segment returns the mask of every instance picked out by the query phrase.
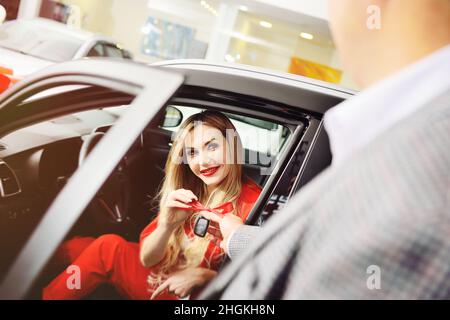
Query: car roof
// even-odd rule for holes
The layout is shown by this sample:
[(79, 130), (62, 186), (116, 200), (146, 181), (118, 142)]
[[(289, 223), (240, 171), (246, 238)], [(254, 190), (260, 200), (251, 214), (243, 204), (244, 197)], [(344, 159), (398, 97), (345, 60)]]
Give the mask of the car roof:
[[(16, 84), (13, 88), (17, 89), (44, 77), (49, 77), (49, 71), (52, 76), (64, 74), (74, 74), (86, 72), (86, 70), (93, 72), (101, 71), (108, 64), (108, 68), (120, 70), (125, 73), (136, 72), (140, 68), (144, 69), (148, 68), (161, 69), (174, 73), (182, 74), (186, 86), (203, 88), (201, 93), (213, 98), (223, 97), (229, 93), (234, 93), (233, 99), (240, 99), (240, 94), (244, 100), (248, 97), (256, 97), (260, 99), (297, 108), (314, 113), (319, 117), (332, 107), (351, 97), (355, 92), (328, 83), (308, 78), (253, 67), (230, 64), (216, 64), (203, 61), (190, 60), (168, 61), (150, 65), (133, 61), (120, 60), (106, 60), (102, 58), (85, 58), (58, 64), (37, 72)], [(145, 81), (144, 77), (138, 81)], [(8, 90), (2, 94), (8, 94)]]
[(22, 23), (31, 24), (36, 26), (40, 26), (45, 28), (54, 30), (58, 32), (74, 38), (76, 38), (82, 41), (98, 40), (102, 40), (110, 42), (115, 42), (112, 38), (88, 31), (79, 29), (54, 20), (43, 18), (37, 17), (39, 18), (21, 19), (15, 20), (5, 23), (5, 25), (8, 23)]
[(169, 60), (152, 63), (151, 66), (156, 66), (171, 67), (179, 69), (202, 70), (213, 72), (213, 71), (241, 76), (258, 75), (258, 77), (262, 79), (266, 78), (271, 81), (276, 81), (276, 79), (283, 80), (294, 83), (299, 82), (325, 88), (343, 93), (347, 98), (347, 95), (354, 95), (358, 93), (357, 91), (331, 83), (295, 74), (268, 69), (260, 67), (234, 63), (221, 63), (211, 62), (207, 60), (195, 59), (178, 59), (176, 60)]
[(173, 70), (182, 73), (185, 77), (185, 84), (195, 86), (220, 90), (258, 97), (292, 106), (295, 106), (321, 114), (325, 113), (328, 109), (349, 98), (358, 92), (326, 82), (305, 77), (246, 65), (219, 63), (213, 63), (203, 60), (174, 60), (160, 62), (151, 64), (150, 66)]

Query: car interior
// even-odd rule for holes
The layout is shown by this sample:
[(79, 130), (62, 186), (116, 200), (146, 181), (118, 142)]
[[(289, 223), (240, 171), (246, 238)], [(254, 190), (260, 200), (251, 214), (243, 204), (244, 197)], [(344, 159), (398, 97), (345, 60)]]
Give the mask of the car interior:
[[(118, 234), (129, 241), (137, 242), (141, 231), (158, 213), (158, 202), (155, 197), (163, 180), (165, 162), (172, 143), (173, 134), (187, 117), (202, 110), (213, 109), (225, 113), (235, 125), (242, 139), (245, 152), (244, 174), (253, 180), (265, 190), (270, 185), (272, 192), (258, 206), (266, 209), (257, 211), (252, 218), (253, 223), (262, 223), (264, 213), (277, 207), (277, 203), (286, 202), (289, 194), (273, 193), (283, 185), (291, 193), (296, 175), (291, 173), (299, 170), (304, 154), (299, 143), (312, 119), (311, 115), (299, 109), (252, 97), (204, 88), (184, 86), (179, 91), (148, 125), (126, 154), (67, 235), (66, 240), (78, 236), (96, 237), (108, 233)], [(2, 195), (0, 202), (0, 243), (2, 254), (0, 261), (0, 280), (4, 277), (10, 265), (59, 192), (95, 146), (121, 116), (126, 112), (133, 100), (132, 96), (109, 89), (96, 87), (80, 87), (75, 96), (73, 89), (23, 101), (17, 108), (28, 112), (51, 105), (62, 110), (50, 117), (33, 119), (0, 138), (0, 178), (3, 182)], [(30, 292), (28, 299), (39, 299), (42, 288), (63, 269), (53, 268), (51, 259)], [(119, 298), (112, 288), (106, 286), (96, 291), (89, 299), (108, 298)], [(83, 101), (83, 107), (62, 109), (61, 105), (81, 105), (79, 100)], [(290, 176), (288, 181), (281, 180), (283, 176)], [(289, 175), (285, 171), (291, 170)]]

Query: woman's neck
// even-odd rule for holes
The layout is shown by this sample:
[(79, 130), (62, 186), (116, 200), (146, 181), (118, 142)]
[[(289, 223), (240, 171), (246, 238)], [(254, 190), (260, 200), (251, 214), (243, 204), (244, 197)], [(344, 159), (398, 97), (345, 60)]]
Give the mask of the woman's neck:
[(207, 195), (206, 193), (206, 199), (207, 199), (205, 203), (209, 203), (211, 199), (211, 197), (218, 186), (219, 185), (207, 185), (206, 188)]
[(217, 185), (208, 185), (207, 188), (207, 197), (209, 198), (215, 189), (216, 189)]

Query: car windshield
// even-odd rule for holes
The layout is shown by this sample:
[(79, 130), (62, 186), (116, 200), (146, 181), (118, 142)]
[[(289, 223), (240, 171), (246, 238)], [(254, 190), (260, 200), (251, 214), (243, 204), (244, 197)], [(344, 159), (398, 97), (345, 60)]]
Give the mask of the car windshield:
[(82, 44), (81, 40), (74, 37), (69, 34), (57, 31), (53, 28), (49, 28), (38, 24), (25, 21), (14, 21), (16, 22), (6, 23), (0, 27), (0, 46), (12, 50), (28, 55), (55, 62), (61, 62), (71, 60)]

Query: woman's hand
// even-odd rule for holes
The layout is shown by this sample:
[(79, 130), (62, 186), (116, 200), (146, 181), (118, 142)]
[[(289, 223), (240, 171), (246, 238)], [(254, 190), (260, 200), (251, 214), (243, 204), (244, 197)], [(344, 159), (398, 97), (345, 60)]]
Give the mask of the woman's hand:
[(152, 300), (164, 291), (164, 290), (168, 289), (169, 292), (173, 293), (179, 297), (179, 298), (183, 298), (191, 294), (194, 289), (200, 287), (204, 285), (217, 275), (217, 272), (210, 269), (204, 268), (187, 268), (173, 274), (154, 291), (151, 297)]
[(189, 190), (179, 189), (170, 193), (164, 201), (160, 204), (168, 210), (162, 210), (158, 217), (157, 228), (149, 235), (144, 240), (140, 252), (140, 259), (143, 266), (147, 268), (154, 266), (161, 261), (164, 257), (168, 242), (175, 229), (179, 226), (183, 224), (186, 219), (192, 214), (192, 211), (176, 209), (179, 208), (191, 208), (187, 204), (193, 199), (197, 200), (197, 197)]
[(187, 204), (194, 200), (199, 200), (192, 191), (184, 189), (178, 189), (171, 192), (167, 197), (163, 205), (169, 210), (165, 210), (165, 214), (161, 214), (158, 219), (158, 223), (166, 227), (175, 228), (184, 223), (184, 222), (192, 213), (192, 211), (179, 209), (180, 208), (184, 208), (188, 209), (191, 207)]

